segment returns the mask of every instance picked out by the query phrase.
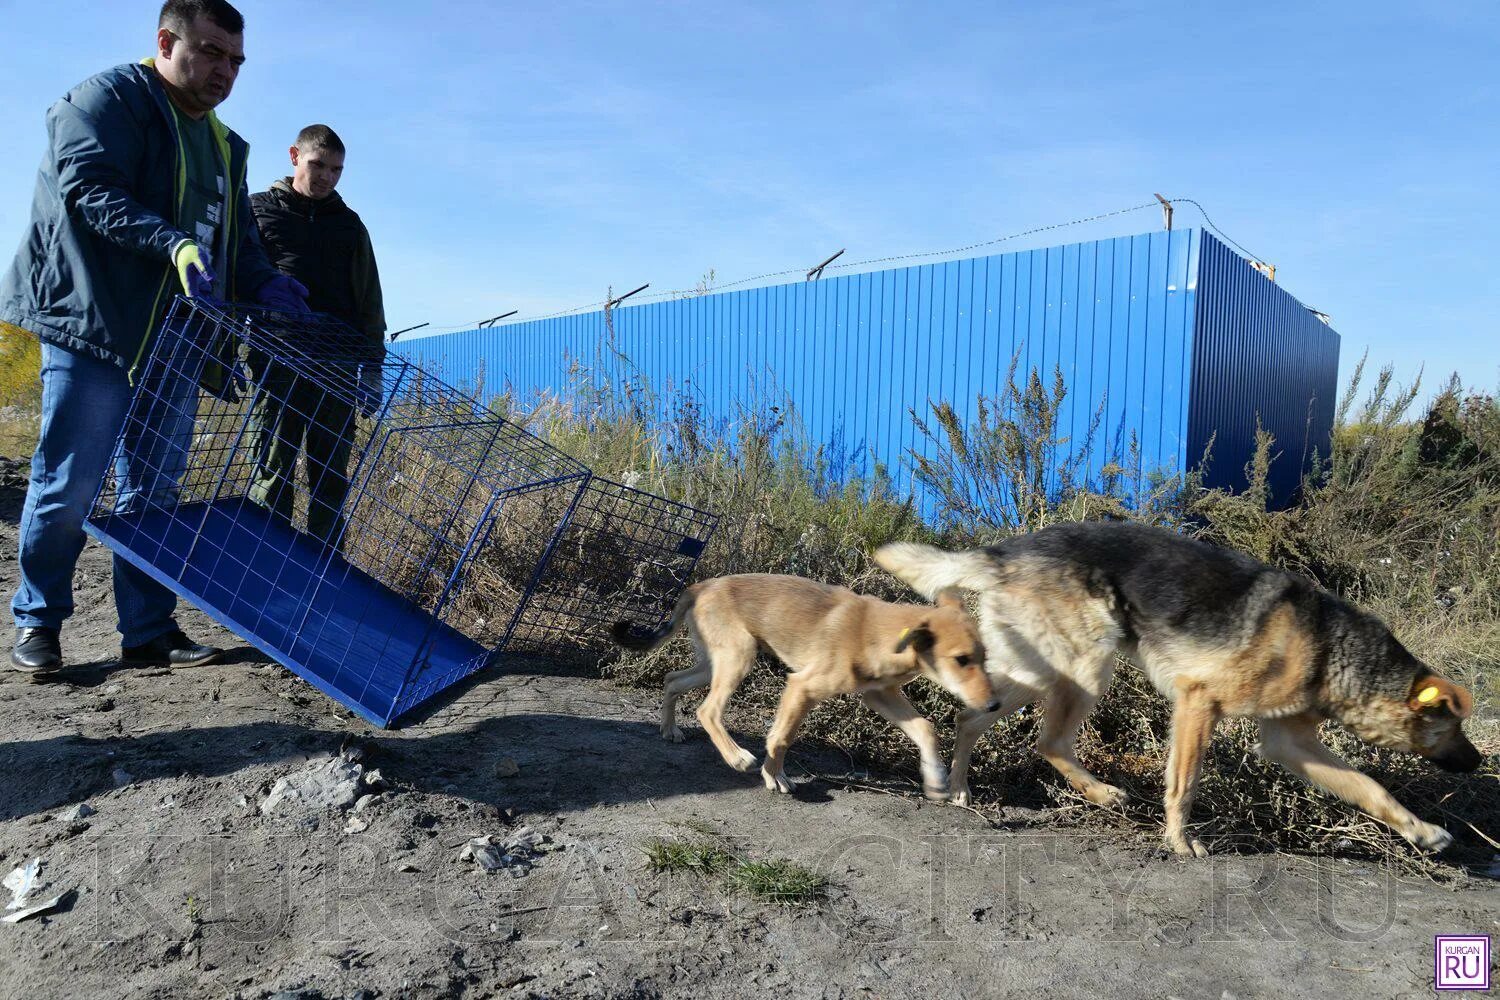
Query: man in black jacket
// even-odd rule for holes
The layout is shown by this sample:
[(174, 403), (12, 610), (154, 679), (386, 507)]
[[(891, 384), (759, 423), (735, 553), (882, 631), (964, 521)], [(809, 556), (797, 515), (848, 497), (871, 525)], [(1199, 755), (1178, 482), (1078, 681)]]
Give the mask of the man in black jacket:
[(299, 451), (305, 456), (308, 480), (307, 533), (329, 544), (337, 544), (342, 531), (341, 509), (348, 491), (348, 467), (356, 408), (373, 417), (381, 402), (380, 364), (385, 354), (383, 301), (371, 239), (361, 220), (334, 190), (342, 175), (346, 147), (330, 127), (320, 124), (304, 127), (289, 150), (293, 173), (250, 199), (271, 264), (309, 289), (308, 305), (349, 325), (359, 336), (336, 342), (307, 346), (320, 354), (319, 368), (327, 377), (321, 387), (281, 366), (265, 373), (251, 426), (258, 463), (250, 497), (287, 520), (292, 518), (295, 468)]

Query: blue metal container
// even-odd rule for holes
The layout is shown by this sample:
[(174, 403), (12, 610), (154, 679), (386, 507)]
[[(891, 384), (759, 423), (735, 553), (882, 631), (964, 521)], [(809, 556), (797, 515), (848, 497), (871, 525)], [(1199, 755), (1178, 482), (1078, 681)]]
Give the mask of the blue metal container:
[(1059, 371), (1069, 391), (1059, 421), (1072, 446), (1089, 445), (1083, 467), (1094, 482), (1111, 463), (1134, 466), (1132, 472), (1177, 474), (1198, 466), (1210, 441), (1209, 486), (1241, 487), (1258, 423), (1276, 435), (1278, 457), (1271, 470), (1273, 503), (1290, 503), (1314, 451), (1327, 455), (1336, 389), (1339, 336), (1292, 296), (1204, 231), (1188, 229), (943, 262), (617, 308), (613, 313), (614, 343), (607, 346), (603, 311), (399, 342), (394, 349), (424, 368), (489, 397), (506, 392), (522, 404), (539, 396), (629, 384), (646, 387), (664, 419), (674, 400), (690, 397), (707, 420), (726, 426), (757, 407), (791, 404), (812, 442), (823, 443), (836, 471), (867, 474), (875, 462), (887, 468), (898, 488), (916, 488), (925, 511), (933, 508), (911, 476), (913, 456), (935, 457), (940, 446), (918, 432), (910, 413), (928, 416), (933, 402), (948, 401), (966, 422), (974, 419), (978, 399), (1001, 397), (1012, 356), (1019, 356), (1018, 379), (1035, 370), (1047, 386)]

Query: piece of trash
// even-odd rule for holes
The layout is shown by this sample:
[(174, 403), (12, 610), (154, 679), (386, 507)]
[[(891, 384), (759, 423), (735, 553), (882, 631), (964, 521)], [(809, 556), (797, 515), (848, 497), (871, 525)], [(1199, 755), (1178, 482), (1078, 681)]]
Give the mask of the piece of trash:
[(497, 842), (493, 835), (486, 835), (470, 839), (460, 851), (459, 860), (473, 860), (487, 871), (507, 869), (513, 878), (525, 877), (534, 865), (543, 845), (548, 838), (538, 834), (528, 826), (521, 829), (507, 841)]
[(369, 825), (368, 821), (358, 816), (351, 816), (344, 826), (343, 831), (346, 834), (355, 834), (360, 833), (368, 829)]
[(57, 819), (65, 823), (75, 822), (96, 814), (97, 810), (86, 803), (78, 803), (57, 815)]
[(112, 772), (112, 780), (116, 788), (120, 788), (130, 784), (134, 781), (134, 776), (130, 773), (122, 768), (116, 767)]
[(0, 918), (0, 922), (14, 924), (51, 911), (59, 907), (73, 896), (73, 890), (68, 890), (35, 905), (8, 912)]
[(371, 789), (378, 790), (385, 787), (386, 783), (379, 769), (377, 768), (365, 772), (363, 779), (364, 786)]
[(469, 840), (460, 851), (459, 860), (463, 861), (472, 860), (487, 872), (497, 870), (504, 866), (502, 862), (502, 851), (492, 843), (491, 835), (483, 835)]
[(26, 905), (28, 896), (37, 888), (39, 875), (43, 863), (41, 857), (37, 857), (13, 870), (3, 879), (3, 886), (11, 891), (12, 898), (7, 905), (7, 911), (18, 909)]
[(512, 758), (506, 757), (501, 759), (496, 763), (495, 772), (498, 777), (505, 778), (509, 778), (517, 776), (520, 770), (518, 763)]
[(30, 895), (43, 887), (39, 877), (44, 862), (39, 856), (13, 870), (3, 879), (3, 886), (11, 891), (12, 898), (7, 905), (5, 914), (0, 921), (12, 924), (49, 912), (61, 905), (74, 894), (71, 889), (38, 903), (28, 905)]

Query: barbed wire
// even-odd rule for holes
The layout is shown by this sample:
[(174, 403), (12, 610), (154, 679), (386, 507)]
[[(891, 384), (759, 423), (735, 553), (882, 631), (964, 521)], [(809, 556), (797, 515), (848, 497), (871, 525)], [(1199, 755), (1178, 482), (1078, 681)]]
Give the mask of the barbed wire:
[[(1158, 207), (1160, 203), (1154, 200), (1147, 202), (1093, 215), (1037, 227), (954, 248), (879, 257), (829, 265), (828, 270), (848, 270), (863, 267), (962, 254), (1003, 243), (1043, 233), (1104, 220)], [(807, 274), (807, 267), (796, 267), (783, 270), (768, 272), (706, 287), (662, 291), (638, 297), (637, 302), (716, 293), (774, 278)], [(1212, 221), (1200, 203), (1190, 198), (1168, 198), (1168, 202), (1189, 204), (1198, 210), (1207, 226), (1249, 258), (1256, 260), (1261, 259), (1233, 239)], [(519, 317), (502, 326), (560, 318), (604, 307), (606, 299), (542, 315)], [(474, 329), (479, 321), (435, 327), (433, 333)]]
[(1223, 230), (1213, 223), (1205, 209), (1196, 201), (1190, 198), (1173, 198), (1168, 200), (1173, 203), (1185, 203), (1194, 206), (1202, 216), (1206, 225), (1217, 233), (1226, 241), (1238, 249), (1248, 258), (1255, 261), (1260, 261), (1264, 259), (1252, 253), (1241, 244), (1232, 239)]

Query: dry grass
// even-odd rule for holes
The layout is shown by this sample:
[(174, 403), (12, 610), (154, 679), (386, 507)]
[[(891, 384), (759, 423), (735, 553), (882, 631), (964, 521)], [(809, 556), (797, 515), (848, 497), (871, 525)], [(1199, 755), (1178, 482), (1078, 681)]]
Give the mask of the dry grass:
[(40, 407), (40, 343), (33, 335), (10, 324), (0, 322), (0, 455), (15, 457), (29, 455), (35, 446), (39, 423), (37, 415)]

